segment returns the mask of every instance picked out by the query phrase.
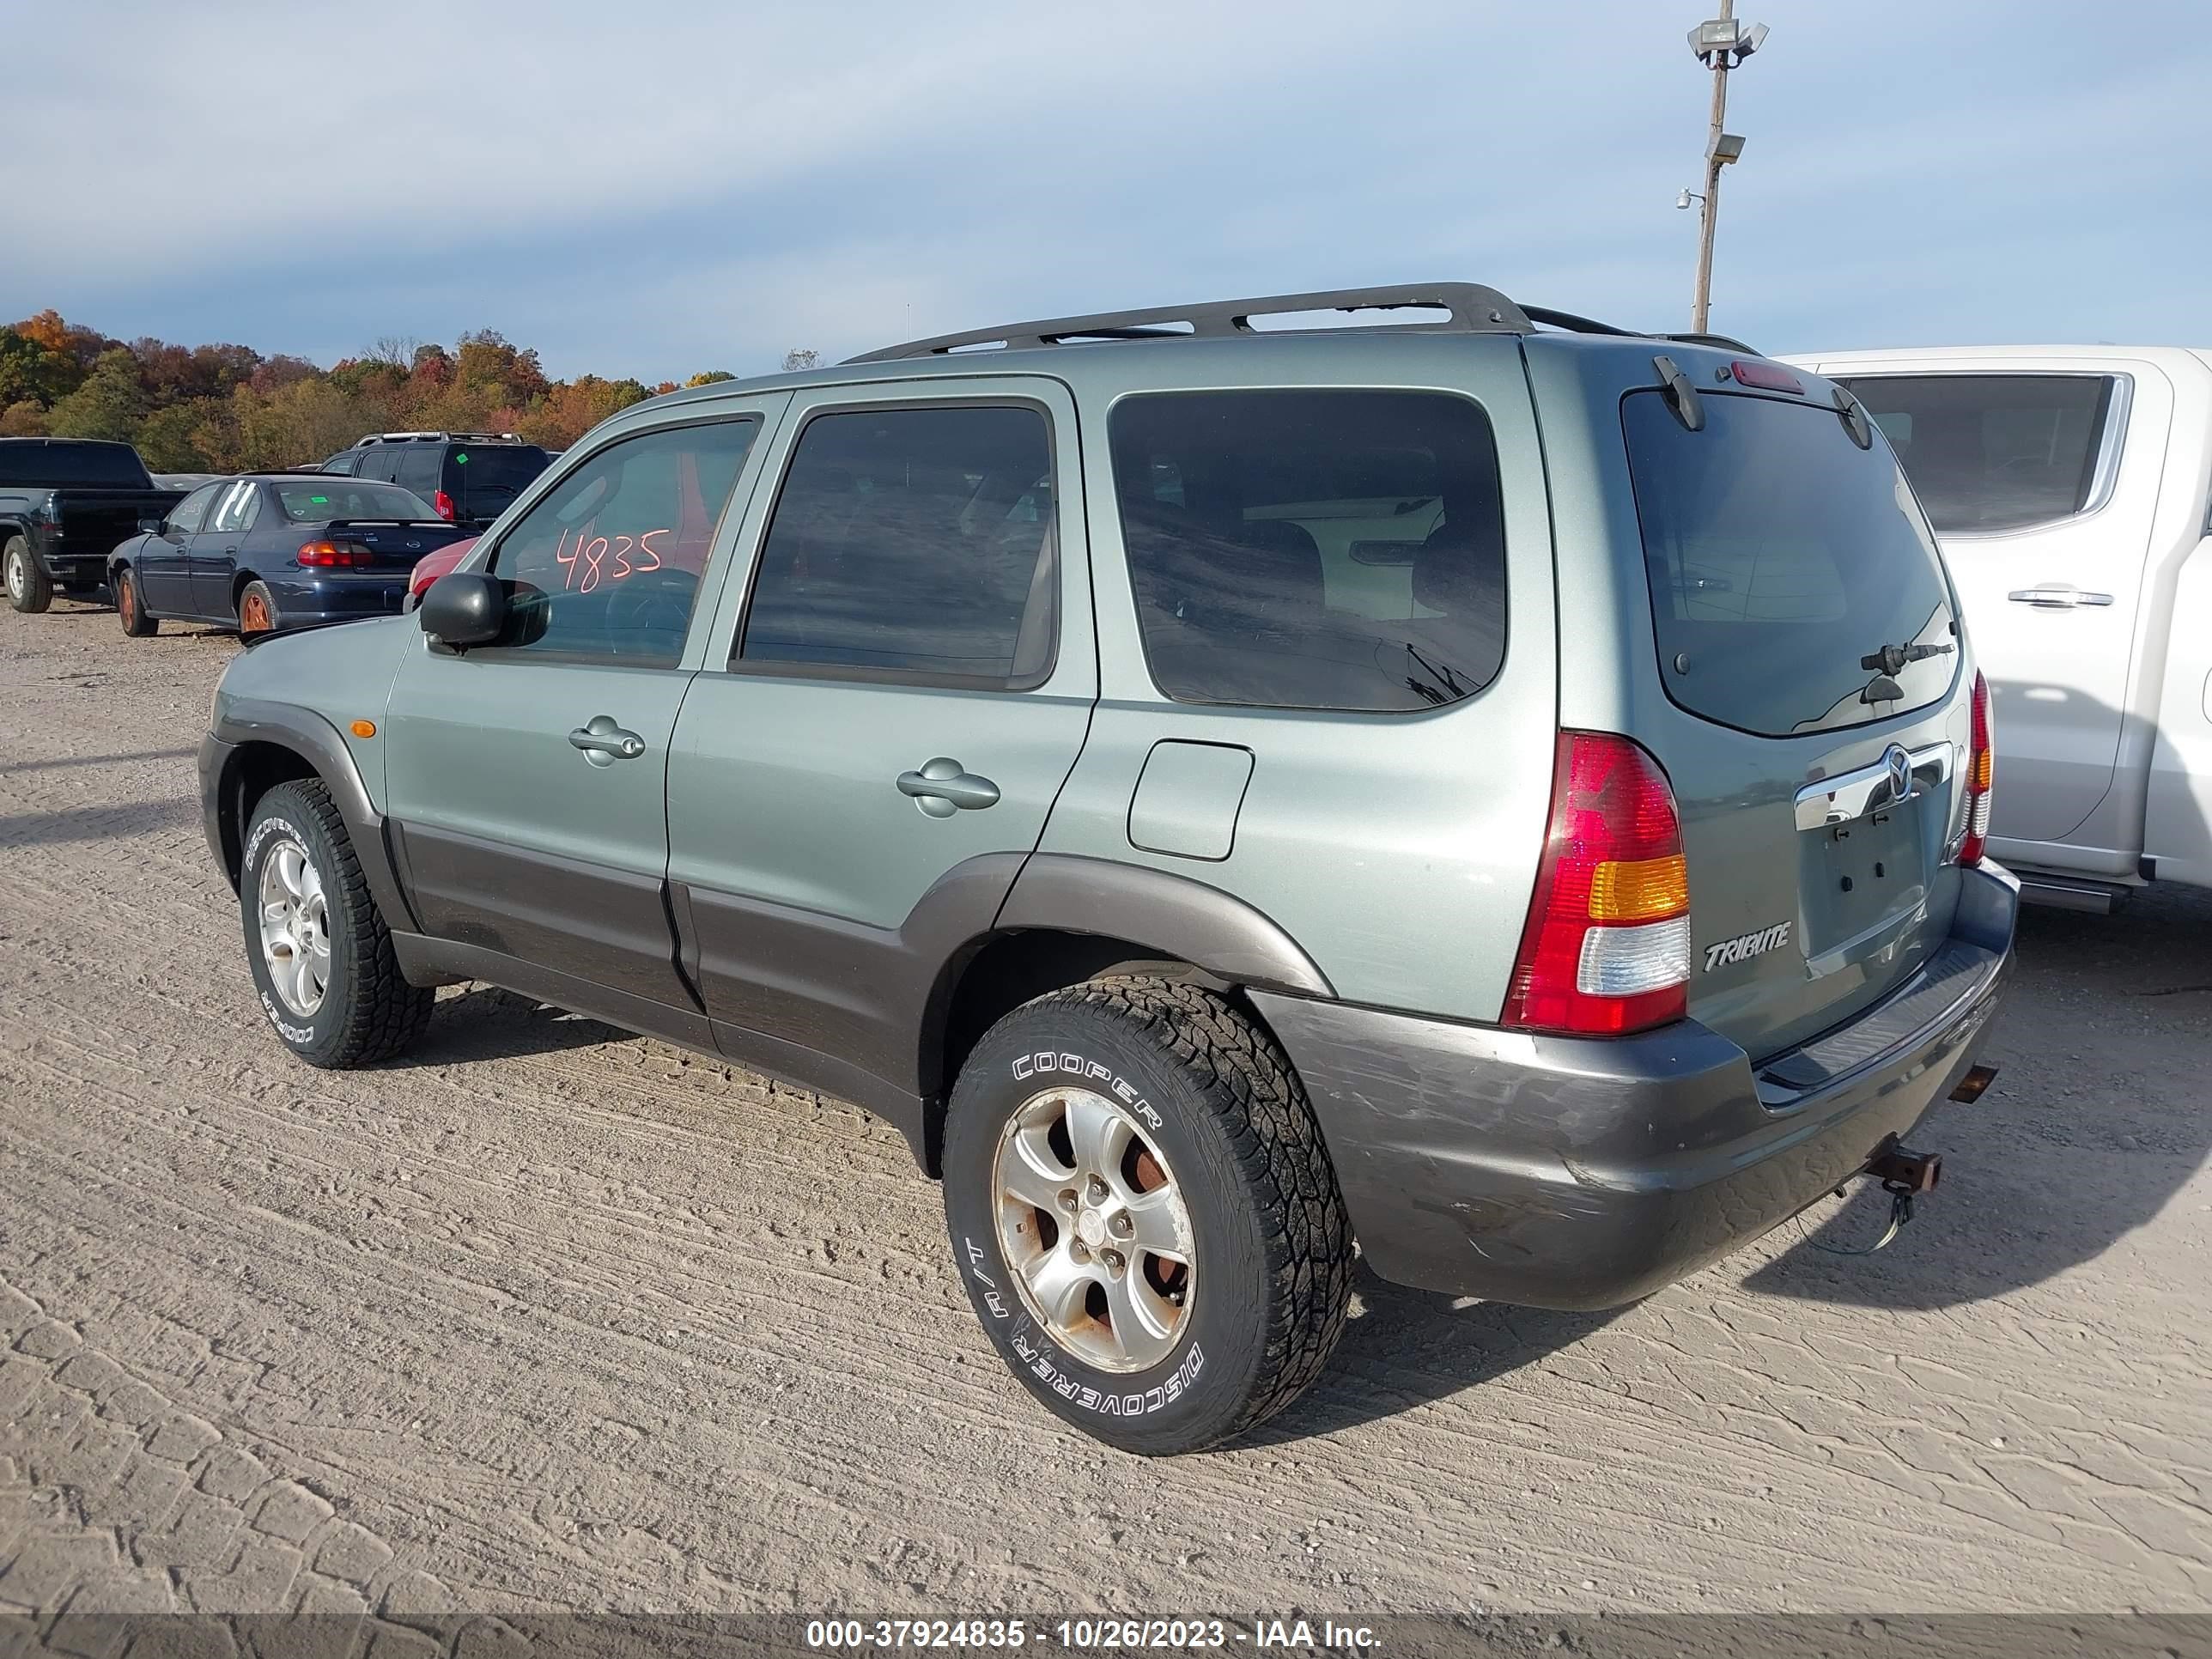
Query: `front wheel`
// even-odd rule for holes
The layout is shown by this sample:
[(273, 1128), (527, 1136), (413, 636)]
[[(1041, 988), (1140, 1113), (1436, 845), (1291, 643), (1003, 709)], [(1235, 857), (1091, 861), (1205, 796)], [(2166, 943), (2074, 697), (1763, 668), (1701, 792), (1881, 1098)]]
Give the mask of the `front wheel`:
[(254, 809), (244, 846), (239, 893), (249, 963), (260, 1005), (282, 1041), (296, 1056), (320, 1068), (346, 1068), (390, 1058), (412, 1044), (428, 1023), (434, 993), (408, 984), (399, 971), (388, 927), (378, 911), (340, 813), (319, 779), (283, 783), (263, 796)]
[(1210, 990), (1163, 980), (1130, 977), (1093, 981), (1030, 1001), (994, 1026), (963, 1066), (948, 1114), (943, 1155), (945, 1200), (956, 1261), (987, 1334), (1024, 1385), (1053, 1413), (1101, 1441), (1149, 1455), (1195, 1450), (1248, 1431), (1296, 1399), (1321, 1370), (1341, 1332), (1349, 1295), (1352, 1242), (1332, 1163), (1297, 1079), (1267, 1036)]
[(133, 570), (119, 567), (114, 574), (112, 583), (118, 619), (123, 631), (129, 637), (143, 637), (155, 635), (158, 630), (159, 620), (146, 612)]
[(27, 538), (18, 535), (9, 538), (0, 553), (0, 574), (10, 606), (20, 613), (33, 614), (46, 611), (52, 604), (54, 584), (33, 552)]

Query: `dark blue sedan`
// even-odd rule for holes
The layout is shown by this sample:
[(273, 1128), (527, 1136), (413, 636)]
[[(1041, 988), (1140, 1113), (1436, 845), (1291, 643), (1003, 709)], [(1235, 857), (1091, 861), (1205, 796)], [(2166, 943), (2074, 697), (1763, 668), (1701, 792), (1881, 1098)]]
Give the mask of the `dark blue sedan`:
[(125, 633), (137, 637), (154, 634), (163, 618), (233, 626), (244, 635), (400, 612), (413, 567), (425, 553), (466, 536), (411, 491), (392, 483), (304, 471), (245, 474), (203, 485), (110, 555), (109, 579)]

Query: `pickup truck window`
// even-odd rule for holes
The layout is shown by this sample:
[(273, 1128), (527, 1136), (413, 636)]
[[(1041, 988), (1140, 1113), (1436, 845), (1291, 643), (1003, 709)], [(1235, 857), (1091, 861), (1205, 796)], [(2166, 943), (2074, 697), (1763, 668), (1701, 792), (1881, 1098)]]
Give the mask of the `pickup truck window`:
[(100, 487), (151, 489), (153, 483), (135, 449), (123, 444), (89, 441), (0, 441), (0, 484), (52, 488)]
[(510, 527), (492, 554), (488, 568), (514, 586), (509, 625), (497, 645), (531, 653), (648, 667), (673, 666), (680, 653), (715, 529), (760, 424), (752, 417), (658, 429), (611, 444), (588, 458)]
[(2086, 510), (2097, 485), (2115, 388), (2111, 375), (1945, 374), (1860, 377), (1844, 380), (1888, 437), (1937, 534), (1995, 533), (2057, 522)]

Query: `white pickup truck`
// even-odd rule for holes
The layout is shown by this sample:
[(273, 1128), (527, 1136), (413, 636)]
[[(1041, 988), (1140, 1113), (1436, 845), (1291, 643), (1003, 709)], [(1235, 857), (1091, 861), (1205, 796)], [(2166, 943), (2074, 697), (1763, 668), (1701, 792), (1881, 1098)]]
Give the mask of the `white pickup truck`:
[(2175, 348), (2043, 347), (1896, 349), (1798, 356), (1790, 360), (1849, 386), (1889, 439), (1937, 534), (1994, 693), (1996, 762), (1992, 849), (2022, 876), (2027, 897), (2102, 911), (2151, 879), (2212, 887), (2212, 352)]

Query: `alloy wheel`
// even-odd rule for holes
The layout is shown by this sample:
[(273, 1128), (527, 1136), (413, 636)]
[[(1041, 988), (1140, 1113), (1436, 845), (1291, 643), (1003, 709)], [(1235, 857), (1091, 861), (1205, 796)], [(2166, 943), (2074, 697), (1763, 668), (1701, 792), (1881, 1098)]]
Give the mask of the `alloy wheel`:
[(312, 1018), (322, 1004), (330, 977), (331, 953), (328, 904), (319, 873), (301, 843), (289, 836), (279, 837), (262, 862), (258, 889), (258, 921), (263, 957), (270, 984), (290, 1013), (303, 1018)]
[(1164, 1158), (1134, 1117), (1109, 1097), (1087, 1089), (1064, 1087), (1042, 1091), (1023, 1103), (1006, 1125), (994, 1157), (993, 1176), (1001, 1249), (1025, 1305), (1058, 1343), (1100, 1371), (1145, 1370), (1167, 1357), (1191, 1318), (1194, 1290), (1193, 1230), (1185, 1197)]

